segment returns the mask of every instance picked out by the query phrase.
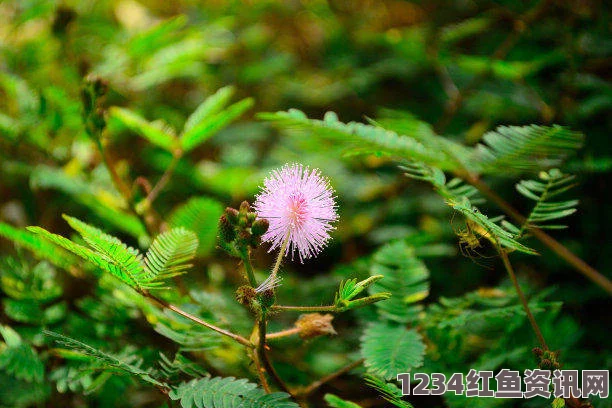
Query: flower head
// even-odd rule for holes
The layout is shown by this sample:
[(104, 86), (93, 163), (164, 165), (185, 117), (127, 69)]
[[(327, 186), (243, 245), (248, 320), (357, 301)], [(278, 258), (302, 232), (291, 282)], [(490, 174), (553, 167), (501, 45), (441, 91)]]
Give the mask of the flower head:
[(288, 164), (278, 170), (274, 170), (265, 180), (262, 191), (256, 198), (254, 207), (259, 217), (269, 221), (269, 229), (261, 238), (265, 241), (272, 243), (270, 251), (282, 246), (284, 241), (288, 240), (285, 255), (291, 252), (292, 256), (297, 252), (301, 261), (317, 254), (321, 251), (330, 237), (328, 232), (333, 229), (331, 224), (338, 219), (333, 191), (327, 179), (323, 177), (317, 169), (310, 169), (299, 164)]

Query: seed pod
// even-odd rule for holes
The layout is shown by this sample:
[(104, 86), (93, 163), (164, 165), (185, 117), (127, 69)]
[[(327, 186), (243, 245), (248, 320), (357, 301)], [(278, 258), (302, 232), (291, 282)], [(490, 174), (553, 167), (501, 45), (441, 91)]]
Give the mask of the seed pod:
[(309, 313), (309, 314), (301, 315), (294, 325), (299, 328), (299, 336), (303, 339), (308, 339), (324, 335), (333, 335), (337, 334), (331, 323), (334, 317), (332, 314)]

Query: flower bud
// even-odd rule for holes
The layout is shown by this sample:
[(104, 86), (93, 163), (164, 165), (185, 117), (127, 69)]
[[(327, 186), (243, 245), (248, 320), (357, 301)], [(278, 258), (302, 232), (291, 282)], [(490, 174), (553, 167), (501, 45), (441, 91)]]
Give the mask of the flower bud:
[(250, 210), (250, 204), (246, 200), (242, 202), (239, 209), (240, 213), (246, 215)]
[(255, 212), (248, 212), (246, 217), (248, 222), (248, 223), (252, 224), (256, 219), (257, 215)]
[(261, 294), (259, 298), (262, 306), (265, 310), (269, 309), (275, 302), (276, 301), (275, 294), (274, 290), (270, 289), (269, 289), (261, 293)]
[(269, 226), (269, 221), (265, 219), (258, 219), (253, 222), (251, 229), (251, 231), (254, 236), (261, 236), (268, 230)]
[(301, 315), (294, 325), (299, 328), (299, 336), (303, 339), (308, 339), (324, 335), (333, 335), (337, 334), (332, 325), (331, 322), (334, 318), (332, 314), (309, 313), (309, 314)]
[(250, 310), (254, 312), (259, 308), (257, 301), (257, 295), (254, 288), (248, 285), (243, 285), (238, 288), (235, 293), (236, 300), (241, 304), (245, 306)]
[(220, 217), (218, 226), (219, 234), (220, 239), (225, 243), (229, 243), (233, 241), (236, 237), (236, 232), (234, 227), (228, 220), (225, 214)]
[(237, 225), (238, 221), (239, 213), (236, 209), (229, 207), (228, 206), (225, 210), (225, 215), (228, 221), (233, 225)]

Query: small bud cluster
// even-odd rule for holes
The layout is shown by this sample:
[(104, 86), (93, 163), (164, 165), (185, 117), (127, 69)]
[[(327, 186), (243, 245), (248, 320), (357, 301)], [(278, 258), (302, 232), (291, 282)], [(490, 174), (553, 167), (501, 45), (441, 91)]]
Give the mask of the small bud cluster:
[(247, 201), (243, 201), (237, 211), (235, 208), (227, 207), (224, 213), (219, 220), (219, 239), (221, 246), (231, 254), (237, 256), (236, 250), (249, 247), (256, 247), (261, 241), (261, 237), (268, 230), (269, 224), (267, 220), (263, 219), (257, 219), (257, 213), (252, 211), (250, 205)]
[(545, 350), (539, 347), (535, 347), (532, 351), (536, 358), (538, 365), (541, 369), (548, 370), (553, 370), (560, 369), (561, 365), (558, 361), (559, 351), (555, 351)]

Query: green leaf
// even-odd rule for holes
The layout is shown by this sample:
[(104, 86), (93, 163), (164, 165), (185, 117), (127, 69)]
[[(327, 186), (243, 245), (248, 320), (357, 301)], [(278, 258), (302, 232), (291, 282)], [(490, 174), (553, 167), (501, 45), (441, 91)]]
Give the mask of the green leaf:
[(175, 209), (168, 219), (168, 224), (172, 227), (183, 227), (191, 231), (195, 232), (199, 241), (198, 255), (205, 256), (215, 247), (218, 221), (223, 212), (224, 208), (218, 201), (205, 197), (197, 197), (192, 198), (182, 205)]
[(141, 290), (149, 287), (148, 283), (151, 277), (145, 270), (141, 263), (142, 256), (134, 249), (128, 247), (116, 238), (106, 234), (97, 229), (70, 217), (65, 217), (70, 223), (96, 251), (75, 243), (59, 235), (51, 233), (40, 227), (27, 227), (29, 231), (39, 234), (51, 242), (63, 248), (88, 261), (126, 283), (137, 290)]
[(253, 106), (254, 102), (252, 98), (246, 98), (220, 111), (220, 104), (224, 102), (224, 98), (228, 91), (223, 91), (221, 95), (215, 94), (210, 104), (202, 106), (194, 113), (195, 117), (186, 123), (189, 127), (185, 129), (180, 138), (182, 147), (185, 152), (192, 150), (207, 140), (220, 130), (228, 125)]
[(173, 400), (180, 400), (181, 408), (296, 408), (300, 406), (291, 401), (288, 394), (281, 392), (266, 394), (263, 389), (259, 388), (254, 384), (245, 379), (236, 379), (232, 377), (223, 378), (222, 377), (195, 379), (189, 382), (180, 384), (167, 395)]
[(210, 96), (196, 108), (196, 110), (190, 115), (185, 123), (183, 130), (183, 133), (187, 133), (199, 125), (204, 121), (210, 119), (210, 117), (220, 112), (229, 102), (232, 97), (235, 93), (235, 88), (232, 86), (227, 86), (220, 89), (214, 94)]
[(402, 400), (402, 392), (397, 386), (392, 383), (387, 382), (380, 378), (373, 375), (367, 374), (364, 376), (367, 385), (375, 389), (382, 394), (383, 398), (396, 407), (401, 408), (413, 408), (413, 405), (406, 401)]
[(325, 394), (324, 399), (331, 408), (361, 408), (361, 406), (357, 404), (350, 401), (345, 400), (333, 394)]
[(495, 245), (499, 245), (509, 249), (533, 255), (538, 255), (536, 251), (520, 243), (515, 238), (515, 234), (507, 229), (502, 228), (473, 206), (468, 199), (464, 197), (460, 202), (449, 200), (448, 203), (451, 207), (465, 216), (467, 220), (471, 222), (476, 226), (481, 228), (472, 228), (476, 233), (492, 242)]
[(525, 229), (532, 227), (536, 227), (542, 229), (556, 229), (565, 228), (565, 225), (551, 225), (547, 221), (557, 220), (575, 213), (578, 200), (555, 201), (553, 199), (574, 187), (575, 176), (566, 175), (557, 169), (553, 169), (547, 172), (541, 172), (539, 176), (541, 181), (535, 180), (522, 180), (516, 186), (517, 191), (527, 198), (536, 201), (536, 204), (522, 227), (517, 234), (517, 238), (521, 236)]
[(87, 180), (76, 175), (68, 174), (65, 170), (43, 165), (39, 165), (34, 168), (30, 177), (30, 183), (33, 188), (53, 188), (68, 194), (71, 198), (92, 210), (101, 219), (118, 230), (127, 233), (136, 238), (144, 237), (148, 235), (145, 227), (140, 219), (127, 211), (128, 207), (123, 197), (112, 188), (105, 189), (98, 186), (95, 180)]
[(339, 121), (335, 113), (331, 112), (326, 113), (323, 120), (309, 119), (302, 111), (292, 109), (286, 112), (268, 113), (258, 114), (259, 118), (269, 121), (283, 128), (294, 129), (338, 143), (342, 143), (349, 149), (352, 154), (373, 154), (389, 156), (397, 158), (405, 158), (445, 166), (455, 162), (441, 150), (428, 147), (421, 142), (412, 137), (398, 134), (380, 127), (354, 122), (344, 123)]
[(166, 384), (153, 377), (152, 371), (141, 368), (142, 360), (132, 352), (127, 355), (115, 355), (104, 352), (78, 340), (47, 330), (43, 330), (44, 334), (52, 338), (60, 345), (65, 347), (72, 352), (79, 354), (97, 362), (107, 368), (115, 368), (129, 374), (137, 377), (146, 382), (162, 388), (169, 388)]
[(63, 215), (63, 218), (68, 222), (71, 227), (77, 231), (88, 244), (99, 254), (110, 261), (110, 265), (115, 265), (117, 268), (111, 268), (113, 274), (126, 282), (132, 282), (131, 285), (141, 289), (154, 278), (150, 271), (143, 267), (142, 256), (139, 251), (124, 244), (117, 238), (105, 233), (101, 230), (70, 216)]
[(398, 373), (402, 373), (407, 372), (414, 368), (422, 366), (425, 352), (425, 346), (422, 341), (420, 334), (415, 329), (408, 329), (403, 326), (393, 324), (385, 322), (369, 323), (361, 339), (361, 353), (365, 361), (364, 363), (369, 373), (382, 376), (387, 379), (394, 379)]
[(152, 277), (150, 283), (154, 282), (160, 282), (168, 278), (185, 272), (191, 265), (187, 263), (194, 258), (198, 245), (198, 238), (193, 232), (181, 227), (174, 228), (157, 236), (150, 247), (144, 260), (145, 269), (148, 275)]
[(374, 295), (386, 292), (391, 294), (390, 298), (376, 304), (381, 317), (400, 323), (409, 323), (418, 319), (418, 315), (422, 310), (422, 305), (415, 304), (429, 295), (429, 272), (425, 264), (416, 257), (414, 249), (401, 240), (384, 246), (374, 254), (369, 274), (376, 276), (381, 274), (385, 278), (378, 281), (370, 288), (370, 294)]
[(113, 107), (110, 111), (111, 116), (119, 121), (124, 125), (141, 136), (145, 138), (150, 142), (172, 153), (175, 151), (179, 144), (177, 138), (172, 134), (161, 129), (154, 124), (149, 122), (137, 114), (127, 109), (118, 107)]
[(545, 126), (529, 125), (531, 126), (500, 126), (494, 131), (486, 133), (483, 137), (483, 144), (479, 144), (474, 150), (473, 163), (483, 173), (489, 173), (509, 176), (511, 174), (538, 170), (543, 167), (550, 167), (559, 165), (568, 155), (573, 153), (582, 146), (584, 138), (582, 133), (571, 131), (563, 127), (555, 125), (551, 127)]
[(38, 257), (47, 260), (57, 266), (66, 269), (75, 264), (77, 259), (71, 256), (68, 252), (59, 249), (54, 245), (48, 242), (48, 240), (42, 238), (31, 232), (24, 230), (15, 228), (7, 224), (0, 222), (0, 236), (4, 237), (25, 248), (32, 252)]
[(336, 292), (334, 303), (338, 311), (343, 311), (358, 307), (360, 307), (387, 299), (391, 294), (387, 292), (377, 293), (372, 296), (367, 296), (354, 300), (355, 297), (375, 282), (383, 278), (383, 275), (376, 275), (357, 283), (357, 279), (349, 279), (341, 282), (337, 294)]

